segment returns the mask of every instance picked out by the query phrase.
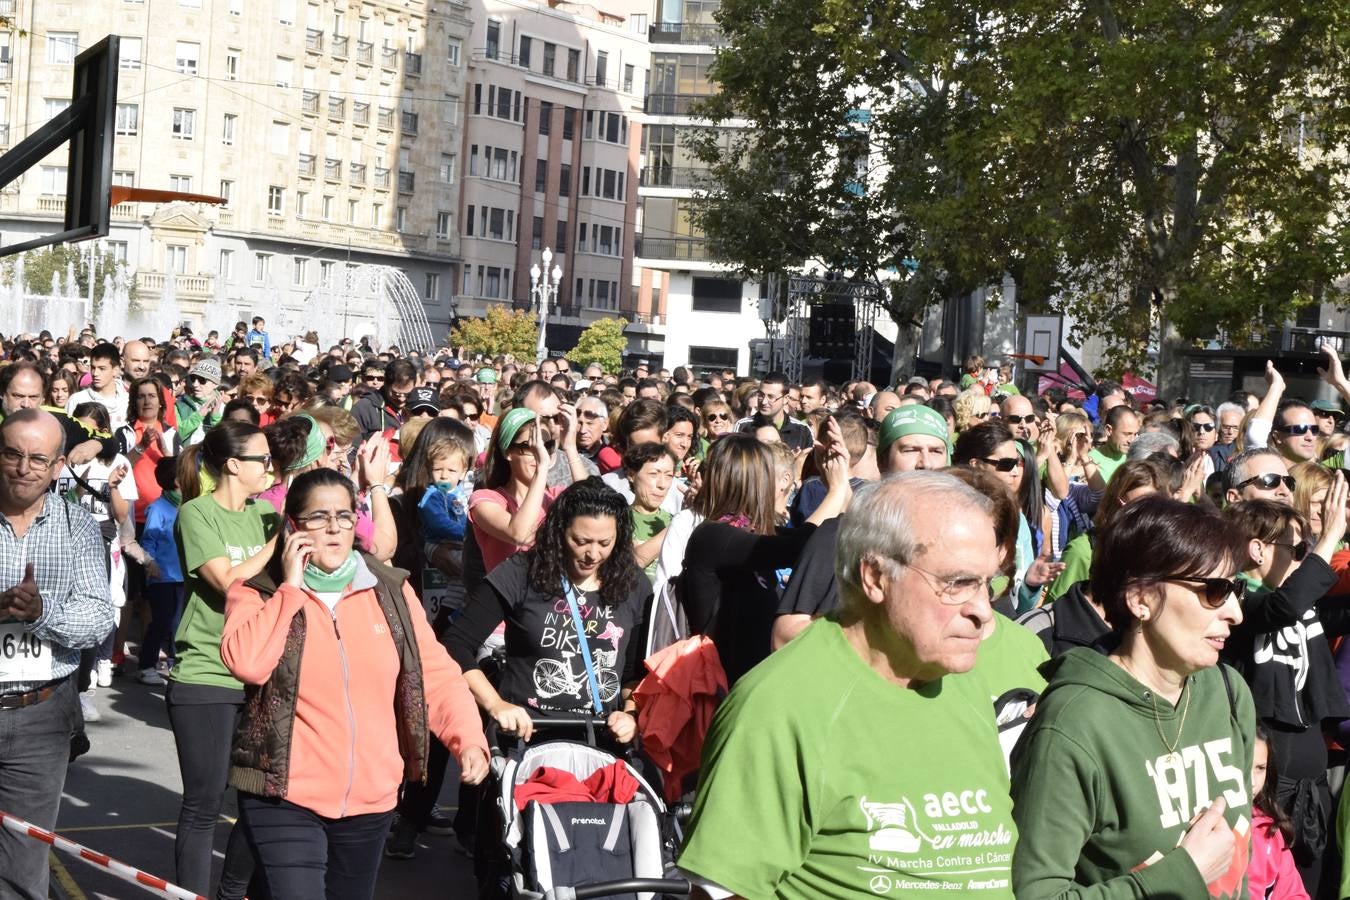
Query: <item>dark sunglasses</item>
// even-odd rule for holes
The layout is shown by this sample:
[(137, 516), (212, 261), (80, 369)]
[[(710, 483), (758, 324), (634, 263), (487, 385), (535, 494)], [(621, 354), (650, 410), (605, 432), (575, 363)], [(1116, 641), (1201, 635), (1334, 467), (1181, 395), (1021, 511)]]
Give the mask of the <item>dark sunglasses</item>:
[(1000, 472), (1006, 473), (1011, 471), (1022, 463), (1020, 458), (981, 458), (981, 461), (990, 467)]
[(1289, 548), (1293, 561), (1298, 562), (1302, 562), (1307, 556), (1311, 548), (1311, 544), (1305, 540), (1296, 543), (1278, 542), (1269, 542), (1274, 546), (1279, 546)]
[(209, 383), (209, 380), (203, 377), (196, 375), (190, 375), (188, 380), (192, 383), (199, 384), (205, 384)]
[(1316, 432), (1319, 427), (1315, 424), (1297, 424), (1277, 427), (1274, 430), (1290, 436), (1300, 436)]
[(368, 382), (381, 382), (381, 383), (385, 380), (383, 375), (367, 375), (363, 377), (363, 381)]
[(1198, 577), (1179, 577), (1159, 579), (1159, 580), (1193, 586), (1200, 586), (1198, 596), (1202, 606), (1213, 611), (1222, 608), (1231, 594), (1239, 603), (1244, 599), (1247, 588), (1246, 582), (1234, 579)]
[(715, 412), (707, 414), (706, 418), (711, 421), (729, 421), (731, 417), (730, 413), (720, 412)]
[(1034, 414), (1026, 415), (1009, 415), (1001, 417), (1003, 421), (1013, 425), (1024, 424), (1031, 424), (1037, 420)]
[[(530, 451), (532, 445), (529, 441), (513, 443), (508, 446), (508, 452), (512, 452), (525, 453)], [(544, 446), (548, 453), (552, 454), (556, 448), (556, 442), (552, 441), (545, 441)]]
[(1296, 480), (1293, 476), (1287, 475), (1282, 476), (1274, 473), (1270, 473), (1262, 475), (1254, 476), (1239, 483), (1234, 488), (1239, 491), (1248, 486), (1257, 483), (1263, 490), (1275, 490), (1282, 481), (1288, 490), (1293, 491), (1296, 485)]
[(1200, 423), (1192, 422), (1191, 425), (1198, 433), (1207, 433), (1215, 430), (1216, 426), (1212, 423)]

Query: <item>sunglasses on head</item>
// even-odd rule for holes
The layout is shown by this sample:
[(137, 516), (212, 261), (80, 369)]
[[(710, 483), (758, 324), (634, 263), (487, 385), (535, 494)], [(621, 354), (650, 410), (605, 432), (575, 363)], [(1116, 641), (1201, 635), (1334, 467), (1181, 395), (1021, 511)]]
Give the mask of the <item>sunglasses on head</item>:
[(1275, 431), (1291, 436), (1300, 436), (1317, 432), (1317, 424), (1295, 424), (1277, 427)]
[(1289, 491), (1295, 490), (1296, 479), (1289, 475), (1280, 475), (1272, 473), (1250, 477), (1234, 486), (1240, 491), (1247, 486), (1255, 484), (1264, 490), (1275, 490), (1282, 482)]
[(1246, 582), (1240, 580), (1221, 578), (1179, 576), (1160, 580), (1185, 585), (1189, 587), (1199, 587), (1197, 594), (1202, 606), (1215, 611), (1225, 605), (1229, 596), (1233, 596), (1239, 603), (1243, 600), (1247, 587)]
[(990, 467), (1000, 472), (1009, 473), (1021, 463), (1021, 458), (982, 458), (981, 461)]

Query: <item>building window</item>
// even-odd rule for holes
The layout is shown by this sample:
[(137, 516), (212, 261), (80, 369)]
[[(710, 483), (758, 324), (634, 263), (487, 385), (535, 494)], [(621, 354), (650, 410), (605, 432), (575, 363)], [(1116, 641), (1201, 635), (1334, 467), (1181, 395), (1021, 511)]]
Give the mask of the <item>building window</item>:
[(487, 59), (496, 60), (499, 55), (501, 24), (500, 20), (489, 19), (487, 23), (486, 32), (486, 38), (485, 55)]
[(475, 233), (475, 206), (471, 204), (467, 206), (466, 232), (467, 236), (473, 237)]
[(48, 119), (53, 118), (70, 107), (70, 100), (63, 98), (45, 98), (45, 105), (46, 115)]
[(379, 203), (372, 203), (372, 213), (371, 224), (373, 228), (379, 229), (384, 227), (382, 212), (383, 205)]
[(278, 20), (282, 25), (292, 26), (295, 24), (296, 14), (296, 5), (295, 0), (279, 0), (278, 5)]
[(461, 41), (456, 38), (449, 38), (447, 46), (447, 61), (451, 66), (458, 67), (460, 64), (462, 48)]
[(232, 49), (226, 51), (225, 62), (225, 68), (226, 80), (235, 81), (239, 78), (240, 59), (241, 51)]
[(441, 154), (440, 171), (440, 179), (442, 183), (449, 184), (453, 184), (455, 179), (456, 157), (454, 154)]
[(40, 190), (45, 195), (65, 195), (67, 191), (67, 166), (40, 166)]
[(543, 46), (543, 60), (542, 71), (544, 75), (551, 77), (555, 75), (557, 45), (546, 41)]
[(122, 37), (119, 46), (119, 66), (124, 69), (140, 69), (142, 65), (142, 38)]
[(396, 207), (395, 229), (399, 232), (405, 232), (407, 229), (407, 208), (403, 206)]
[(296, 258), (293, 260), (292, 277), (292, 285), (298, 287), (303, 287), (307, 284), (308, 266), (309, 260), (305, 258)]
[(115, 263), (124, 265), (127, 264), (129, 246), (127, 241), (107, 241), (108, 251), (112, 256)]
[(551, 124), (553, 113), (553, 104), (548, 101), (541, 101), (539, 104), (539, 126), (538, 130), (540, 135), (547, 135), (551, 133)]
[(114, 170), (112, 174), (112, 184), (116, 186), (125, 186), (130, 187), (135, 185), (135, 172), (127, 170)]
[(273, 154), (284, 155), (288, 153), (289, 147), (289, 125), (285, 122), (272, 121), (270, 132), (270, 149)]
[(78, 33), (66, 32), (50, 32), (47, 36), (47, 44), (46, 61), (50, 64), (67, 65), (73, 63), (78, 51)]
[(578, 82), (580, 78), (580, 51), (575, 49), (568, 49), (567, 70), (566, 76), (567, 80), (574, 82)]
[(559, 186), (558, 191), (560, 196), (565, 197), (570, 197), (572, 188), (571, 181), (572, 168), (570, 164), (565, 163), (560, 165), (560, 169)]
[(196, 75), (198, 71), (200, 46), (197, 42), (177, 41), (175, 51), (175, 68), (181, 74)]
[(579, 225), (577, 233), (575, 248), (577, 252), (586, 252), (587, 223), (583, 221)]
[(437, 273), (426, 273), (425, 278), (425, 290), (424, 295), (426, 300), (431, 301), (439, 300), (440, 275)]
[(567, 248), (568, 224), (566, 220), (559, 220), (556, 225), (556, 239), (554, 247), (555, 252), (559, 254), (565, 253)]
[(237, 121), (237, 115), (233, 114), (225, 114), (223, 118), (222, 137), (222, 143), (225, 145), (233, 145), (235, 138), (235, 132)]
[(277, 57), (275, 61), (274, 72), (274, 82), (277, 87), (282, 88), (287, 88), (291, 87), (293, 76), (293, 60), (283, 57)]
[(322, 197), (321, 206), (321, 216), (324, 221), (331, 222), (333, 219), (333, 205), (334, 197), (331, 195), (326, 195)]
[(577, 110), (570, 107), (565, 107), (563, 113), (563, 140), (570, 140), (574, 139), (575, 134), (575, 121)]
[(353, 226), (357, 224), (359, 212), (359, 202), (356, 200), (348, 200), (348, 211), (347, 224)]
[(296, 195), (295, 214), (297, 219), (304, 219), (307, 214), (307, 192), (302, 191), (298, 191)]
[(168, 244), (166, 248), (166, 271), (178, 275), (186, 274), (187, 250), (187, 245), (180, 245)]
[(519, 53), (518, 64), (522, 67), (528, 69), (531, 67), (532, 59), (532, 39), (530, 36), (522, 35), (519, 41)]
[(451, 213), (447, 211), (438, 211), (436, 221), (436, 238), (444, 240), (450, 238), (451, 224)]
[(234, 181), (230, 180), (221, 180), (219, 187), (219, 196), (225, 200), (224, 207), (228, 208), (232, 205)]
[(319, 265), (319, 285), (322, 287), (331, 287), (335, 263), (329, 260), (322, 260)]
[(546, 191), (547, 183), (547, 160), (539, 158), (536, 162), (535, 187), (534, 185), (535, 192), (542, 193)]
[(631, 94), (633, 91), (635, 72), (635, 66), (631, 64), (625, 64), (624, 69), (623, 83), (622, 88), (623, 92)]
[(531, 248), (535, 250), (542, 249), (544, 225), (543, 217), (533, 216), (531, 243)]
[(636, 34), (645, 36), (648, 32), (648, 14), (635, 14), (631, 16), (632, 31)]
[(117, 135), (135, 136), (138, 132), (138, 104), (116, 104), (116, 125), (115, 130)]
[(510, 236), (505, 224), (506, 210), (494, 207), (489, 209), (487, 230), (485, 236), (498, 240), (508, 240)]
[(188, 193), (192, 192), (192, 176), (188, 175), (180, 175), (170, 174), (169, 178), (170, 190), (175, 191)]
[(265, 283), (269, 280), (272, 254), (268, 253), (255, 253), (254, 283)]
[(218, 267), (218, 276), (225, 281), (232, 281), (232, 275), (234, 251), (224, 249), (219, 252)]
[(183, 140), (193, 140), (195, 133), (195, 110), (184, 108), (174, 108), (171, 134), (174, 139)]
[(606, 85), (607, 73), (608, 54), (604, 51), (597, 51), (596, 62), (594, 77), (594, 84), (602, 86)]
[(272, 185), (268, 187), (267, 209), (269, 216), (281, 216), (284, 211), (284, 187)]
[(693, 280), (691, 307), (693, 311), (733, 313), (739, 314), (742, 310), (742, 285), (738, 280), (695, 276)]

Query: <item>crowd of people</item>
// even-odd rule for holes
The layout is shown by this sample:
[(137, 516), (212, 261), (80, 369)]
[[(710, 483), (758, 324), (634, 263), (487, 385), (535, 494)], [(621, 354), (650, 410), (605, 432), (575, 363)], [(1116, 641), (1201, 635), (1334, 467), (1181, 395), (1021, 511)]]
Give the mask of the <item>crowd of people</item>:
[[(693, 805), (677, 862), (698, 897), (903, 897), (940, 889), (990, 897), (1349, 897), (1350, 798), (1342, 790), (1350, 731), (1350, 593), (1344, 415), (1350, 384), (1335, 353), (1323, 350), (1321, 399), (1293, 399), (1273, 364), (1260, 396), (1238, 391), (1217, 406), (1185, 399), (1139, 403), (1116, 383), (1023, 394), (1009, 371), (972, 357), (958, 381), (913, 377), (892, 386), (639, 367), (622, 374), (559, 357), (533, 362), (445, 347), (426, 354), (341, 340), (324, 351), (316, 333), (274, 342), (261, 316), (220, 336), (105, 341), (92, 332), (1, 340), (0, 347), (0, 727), (0, 810), (54, 828), (66, 771), (97, 739), (104, 689), (163, 691), (183, 785), (170, 880), (208, 897), (371, 899), (382, 860), (414, 857), (420, 832), (450, 833), (473, 860), (481, 897), (503, 896), (502, 834), (485, 791), (491, 748), (548, 740), (577, 715), (603, 719), (602, 744), (641, 759), (644, 735), (672, 732), (644, 703), (652, 655), (684, 640), (711, 647), (725, 690), (706, 730), (676, 736), (695, 748), (687, 766), (644, 760), (644, 771)], [(0, 899), (47, 897), (46, 846), (0, 831)], [(213, 877), (214, 834), (230, 787), (239, 811), (219, 877)], [(453, 817), (436, 806), (448, 771), (461, 780)]]

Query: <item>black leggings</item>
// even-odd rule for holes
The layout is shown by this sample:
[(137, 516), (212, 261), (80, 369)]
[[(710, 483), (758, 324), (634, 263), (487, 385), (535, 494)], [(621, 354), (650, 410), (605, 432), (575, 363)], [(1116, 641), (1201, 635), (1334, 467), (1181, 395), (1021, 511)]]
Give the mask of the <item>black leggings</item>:
[(374, 894), (383, 848), (394, 814), (393, 810), (330, 820), (288, 801), (241, 793), (239, 797), (240, 822), (259, 860), (265, 889), (253, 892), (252, 896), (277, 900), (371, 900)]
[[(176, 744), (183, 789), (175, 846), (176, 880), (179, 885), (202, 895), (209, 893), (215, 832), (227, 783), (230, 752), (243, 701), (241, 691), (237, 702), (175, 702), (175, 692), (193, 691), (193, 685), (184, 686), (171, 682), (167, 692), (167, 709)], [(253, 869), (253, 859), (241, 829), (236, 827), (230, 835), (220, 887), (221, 898), (243, 898)]]

